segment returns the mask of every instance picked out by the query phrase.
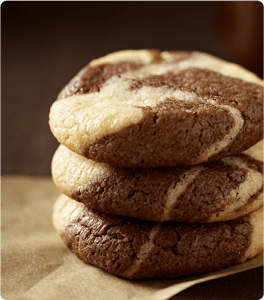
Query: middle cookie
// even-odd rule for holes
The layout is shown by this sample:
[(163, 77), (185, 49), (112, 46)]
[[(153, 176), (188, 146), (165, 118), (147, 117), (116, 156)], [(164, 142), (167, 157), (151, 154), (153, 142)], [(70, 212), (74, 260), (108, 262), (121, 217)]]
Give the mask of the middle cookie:
[(238, 156), (224, 158), (219, 161), (192, 166), (166, 167), (144, 169), (116, 168), (104, 163), (98, 163), (77, 154), (60, 145), (54, 155), (52, 162), (52, 177), (60, 191), (69, 197), (97, 210), (110, 214), (128, 216), (146, 220), (159, 221), (172, 220), (182, 222), (211, 222), (231, 220), (250, 213), (258, 209), (263, 204), (263, 150), (262, 141)]

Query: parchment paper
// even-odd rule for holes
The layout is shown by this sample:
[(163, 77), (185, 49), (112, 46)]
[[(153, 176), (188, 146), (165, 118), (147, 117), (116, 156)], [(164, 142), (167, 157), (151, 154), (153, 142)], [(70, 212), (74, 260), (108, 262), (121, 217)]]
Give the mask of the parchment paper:
[(263, 258), (262, 254), (257, 257), (242, 264), (229, 267), (223, 270), (203, 275), (193, 276), (182, 279), (132, 281), (111, 275), (93, 266), (84, 263), (71, 253), (61, 240), (59, 236), (53, 228), (51, 221), (52, 208), (56, 199), (60, 194), (50, 178), (31, 178), (3, 177), (2, 182), (1, 212), (2, 216), (1, 244), (2, 275), (1, 296), (6, 300), (66, 300), (70, 299), (83, 300), (97, 299), (122, 300), (130, 299), (139, 300), (149, 299), (154, 300), (165, 300), (191, 286), (196, 284), (258, 267), (263, 265)]

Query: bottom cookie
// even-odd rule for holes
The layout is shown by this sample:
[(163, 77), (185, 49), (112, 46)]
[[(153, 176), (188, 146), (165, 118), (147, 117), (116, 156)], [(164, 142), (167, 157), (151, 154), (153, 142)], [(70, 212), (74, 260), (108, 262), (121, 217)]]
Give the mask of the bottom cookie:
[(55, 203), (53, 213), (53, 224), (65, 243), (75, 255), (85, 262), (95, 265), (112, 274), (123, 277), (136, 279), (170, 277), (176, 277), (219, 270), (230, 265), (239, 263), (255, 256), (263, 251), (263, 212), (262, 208), (246, 216), (230, 221), (205, 224), (165, 222), (151, 222), (130, 218), (109, 215), (88, 208), (83, 204), (69, 198), (62, 194)]

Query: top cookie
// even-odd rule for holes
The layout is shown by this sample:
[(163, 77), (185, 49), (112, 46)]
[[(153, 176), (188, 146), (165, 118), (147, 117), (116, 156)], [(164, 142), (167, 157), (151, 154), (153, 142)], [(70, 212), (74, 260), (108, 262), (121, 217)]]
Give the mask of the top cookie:
[(235, 64), (232, 64), (207, 54), (198, 52), (161, 52), (157, 50), (128, 50), (113, 53), (93, 61), (78, 73), (60, 93), (51, 108), (49, 124), (54, 135), (60, 143), (77, 153), (95, 161), (104, 162), (120, 167), (148, 167), (189, 165), (218, 160), (223, 157), (237, 154), (252, 146), (263, 138), (263, 81), (254, 74)]

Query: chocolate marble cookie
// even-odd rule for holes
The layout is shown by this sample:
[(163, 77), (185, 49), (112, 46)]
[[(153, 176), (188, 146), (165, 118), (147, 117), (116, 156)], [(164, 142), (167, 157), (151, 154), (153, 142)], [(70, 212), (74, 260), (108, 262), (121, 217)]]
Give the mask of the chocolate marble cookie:
[(179, 52), (175, 51), (163, 52), (156, 50), (129, 50), (113, 53), (101, 58), (94, 60), (83, 69), (67, 84), (51, 107), (49, 123), (52, 132), (59, 142), (75, 152), (95, 161), (108, 163), (120, 167), (144, 168), (149, 167), (185, 165), (194, 165), (209, 161), (215, 161), (227, 156), (235, 155), (249, 148), (262, 139), (263, 131), (263, 80), (240, 66), (222, 60), (202, 52)]
[(216, 162), (205, 163), (194, 166), (162, 167), (145, 169), (117, 168), (105, 163), (98, 163), (74, 153), (61, 144), (53, 156), (52, 165), (52, 174), (53, 180), (62, 193), (97, 210), (116, 215), (121, 215), (154, 221), (163, 221), (168, 220), (190, 222), (207, 222), (224, 221), (237, 218), (258, 209), (263, 203), (263, 143), (262, 141), (243, 153), (236, 156), (224, 158)]
[(95, 265), (112, 274), (123, 277), (140, 279), (147, 278), (175, 277), (218, 270), (233, 264), (239, 263), (255, 256), (263, 251), (263, 212), (262, 208), (249, 215), (230, 221), (205, 224), (166, 222), (162, 223), (156, 222), (149, 222), (136, 219), (109, 215), (88, 208), (83, 204), (62, 195), (55, 204), (53, 214), (53, 224), (65, 243), (77, 257), (85, 262)]

